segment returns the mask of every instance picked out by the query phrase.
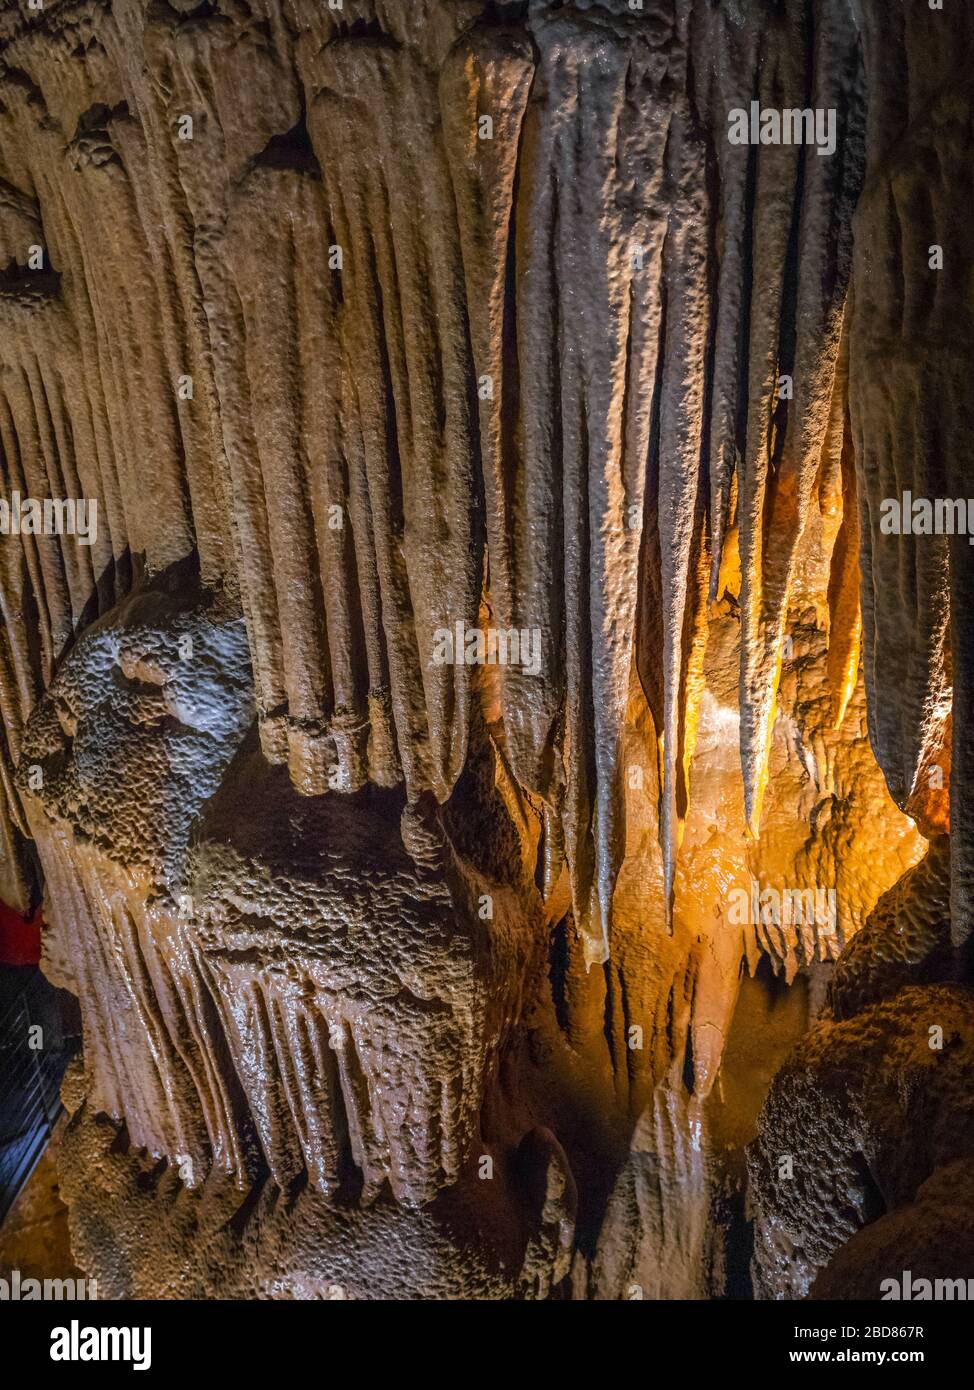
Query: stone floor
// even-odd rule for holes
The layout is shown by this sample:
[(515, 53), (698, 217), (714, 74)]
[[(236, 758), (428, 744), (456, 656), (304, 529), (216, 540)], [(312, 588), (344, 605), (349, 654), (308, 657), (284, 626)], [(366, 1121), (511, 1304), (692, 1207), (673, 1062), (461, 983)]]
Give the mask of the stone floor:
[(56, 1166), (62, 1119), (59, 1123), (47, 1148), (0, 1228), (0, 1276), (7, 1276), (10, 1271), (19, 1268), (22, 1278), (76, 1278), (82, 1275), (72, 1259), (69, 1240), (67, 1210), (60, 1199)]

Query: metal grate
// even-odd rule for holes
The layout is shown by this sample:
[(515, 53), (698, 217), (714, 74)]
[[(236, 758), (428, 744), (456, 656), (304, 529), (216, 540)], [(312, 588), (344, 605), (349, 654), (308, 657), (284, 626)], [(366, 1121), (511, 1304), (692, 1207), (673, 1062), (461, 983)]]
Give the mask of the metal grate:
[(59, 1087), (65, 1068), (79, 1040), (64, 1029), (58, 992), (37, 969), (16, 980), (17, 991), (0, 1012), (0, 1219), (1, 1223), (46, 1147), (60, 1110)]

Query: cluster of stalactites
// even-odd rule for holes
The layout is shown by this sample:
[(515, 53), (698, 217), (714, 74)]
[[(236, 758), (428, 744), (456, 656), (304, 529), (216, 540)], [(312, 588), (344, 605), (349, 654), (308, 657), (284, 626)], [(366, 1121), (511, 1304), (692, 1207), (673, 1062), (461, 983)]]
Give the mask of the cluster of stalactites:
[[(136, 555), (156, 572), (196, 548), (203, 577), (238, 596), (247, 621), (264, 751), (309, 795), (376, 782), (447, 798), (466, 762), (476, 669), (436, 655), (456, 625), (517, 634), (540, 659), (498, 667), (503, 744), (518, 782), (549, 804), (555, 864), (563, 849), (588, 960), (604, 960), (624, 839), (621, 740), (634, 663), (658, 733), (664, 920), (686, 808), (709, 609), (730, 553), (740, 556), (741, 752), (746, 816), (758, 831), (789, 595), (810, 512), (828, 498), (844, 500), (832, 561), (830, 674), (839, 718), (855, 679), (859, 636), (858, 525), (847, 417), (848, 336), (844, 331), (854, 208), (864, 173), (865, 80), (859, 32), (846, 0), (788, 0), (748, 11), (703, 0), (544, 8), (508, 25), (479, 17), (480, 5), (347, 0), (340, 17), (312, 3), (189, 12), (126, 0), (6, 13), (0, 183), (2, 362), (0, 453), (6, 490), (99, 499), (97, 541), (4, 540), (0, 681), (8, 763), (16, 760), (20, 726), (71, 634), (126, 591)], [(813, 146), (731, 143), (730, 112), (761, 106), (834, 111), (839, 139), (826, 157)], [(42, 246), (46, 279), (31, 279), (28, 250)], [(874, 681), (880, 748), (889, 743)]]

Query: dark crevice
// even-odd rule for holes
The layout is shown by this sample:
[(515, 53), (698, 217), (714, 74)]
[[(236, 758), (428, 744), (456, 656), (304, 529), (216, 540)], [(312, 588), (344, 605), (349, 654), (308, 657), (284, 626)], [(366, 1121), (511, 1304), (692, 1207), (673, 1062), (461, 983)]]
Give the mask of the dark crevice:
[(322, 170), (314, 150), (307, 127), (304, 111), (298, 121), (288, 132), (273, 136), (253, 161), (253, 168), (265, 168), (295, 172), (320, 181)]
[(552, 930), (550, 943), (548, 972), (555, 1015), (560, 1029), (567, 1035), (570, 1029), (570, 1014), (567, 995), (567, 984), (569, 964), (568, 941), (568, 930), (569, 920), (566, 916)]

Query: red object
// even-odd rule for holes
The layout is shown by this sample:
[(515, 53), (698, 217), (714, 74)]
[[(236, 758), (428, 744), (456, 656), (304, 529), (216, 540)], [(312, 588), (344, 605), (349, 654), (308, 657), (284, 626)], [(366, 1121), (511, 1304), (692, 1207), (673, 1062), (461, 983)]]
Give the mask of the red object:
[(26, 919), (13, 909), (0, 901), (0, 965), (14, 966), (37, 965), (40, 959), (42, 911), (38, 908), (32, 919)]

